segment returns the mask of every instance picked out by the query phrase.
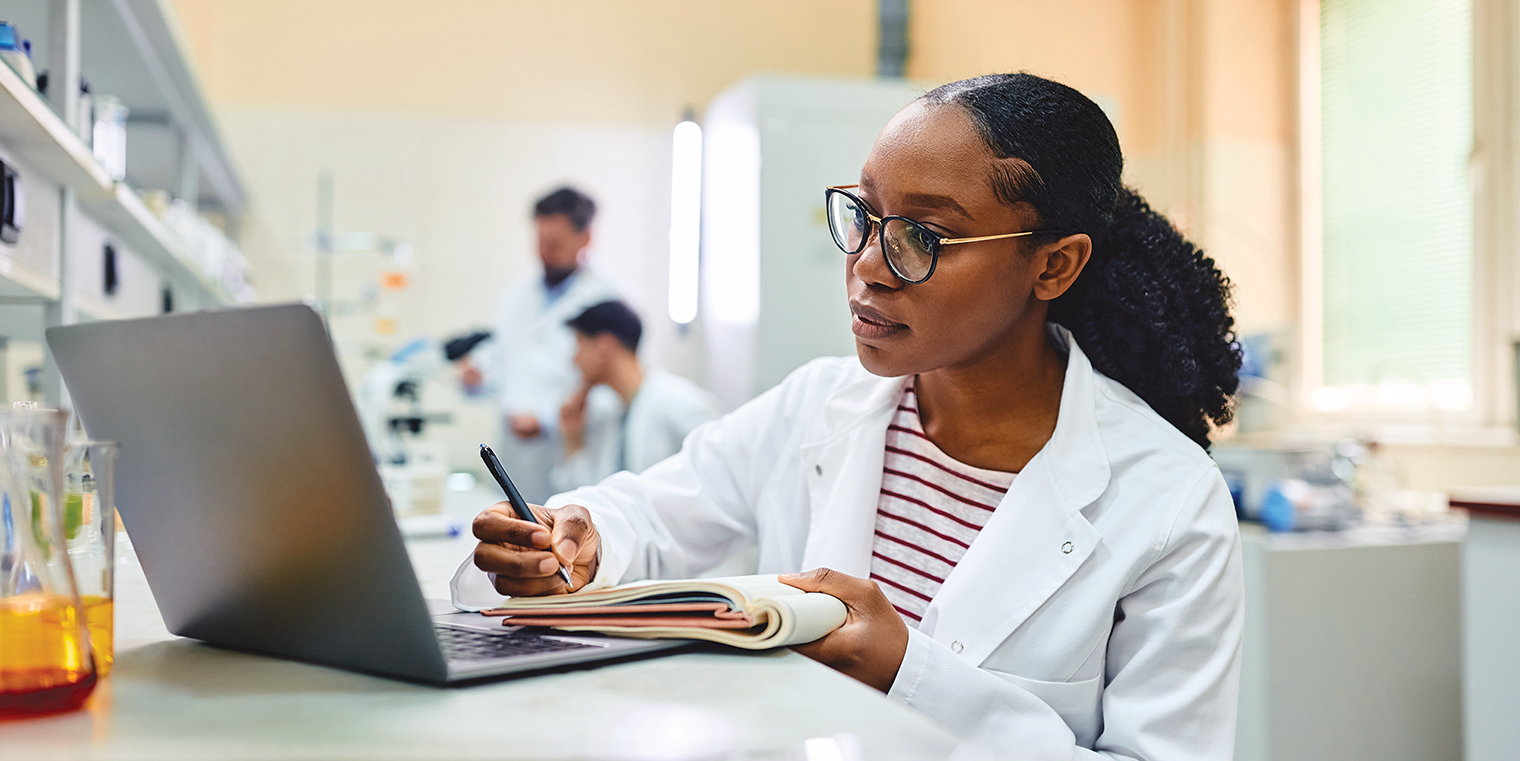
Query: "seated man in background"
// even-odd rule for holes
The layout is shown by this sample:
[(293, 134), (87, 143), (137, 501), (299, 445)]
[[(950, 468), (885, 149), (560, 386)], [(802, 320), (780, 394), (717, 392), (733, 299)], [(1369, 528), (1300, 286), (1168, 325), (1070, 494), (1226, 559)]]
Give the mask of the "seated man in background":
[(697, 426), (720, 416), (716, 402), (707, 392), (680, 376), (641, 367), (636, 353), (642, 330), (640, 318), (622, 301), (607, 301), (593, 305), (566, 323), (577, 333), (574, 363), (582, 375), (582, 385), (561, 408), (560, 425), (566, 457), (550, 475), (556, 493), (599, 481), (621, 470), (639, 472), (680, 450), (684, 437)]

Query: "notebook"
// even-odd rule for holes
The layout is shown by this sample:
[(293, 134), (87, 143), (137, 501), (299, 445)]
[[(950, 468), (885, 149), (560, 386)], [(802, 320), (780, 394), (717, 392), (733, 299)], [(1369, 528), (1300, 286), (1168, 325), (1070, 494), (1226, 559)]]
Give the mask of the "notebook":
[(547, 627), (565, 631), (593, 632), (646, 639), (696, 639), (756, 650), (810, 643), (844, 624), (847, 610), (841, 601), (828, 594), (806, 592), (780, 582), (775, 574), (674, 581), (640, 581), (602, 590), (553, 596), (508, 598), (497, 608), (482, 611), (482, 615), (502, 617), (505, 626)]

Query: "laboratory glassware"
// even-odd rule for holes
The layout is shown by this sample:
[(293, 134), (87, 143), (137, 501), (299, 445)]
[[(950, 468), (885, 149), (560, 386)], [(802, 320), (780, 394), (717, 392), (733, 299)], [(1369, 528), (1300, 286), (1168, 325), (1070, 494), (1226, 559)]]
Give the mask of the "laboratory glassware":
[(70, 566), (73, 570), (99, 676), (108, 676), (114, 659), (114, 571), (117, 524), (113, 498), (114, 470), (117, 446), (114, 442), (75, 440), (68, 443), (65, 451), (64, 496), (64, 529)]
[(65, 512), (61, 501), (67, 414), (56, 410), (16, 409), (0, 412), (0, 531), (0, 717), (34, 715), (80, 708), (96, 686), (97, 675), (91, 645), (65, 542)]

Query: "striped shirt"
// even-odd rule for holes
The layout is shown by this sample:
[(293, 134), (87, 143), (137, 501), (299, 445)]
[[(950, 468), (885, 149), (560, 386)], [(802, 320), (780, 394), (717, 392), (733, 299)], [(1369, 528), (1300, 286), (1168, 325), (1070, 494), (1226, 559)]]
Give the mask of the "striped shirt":
[(972, 467), (947, 456), (925, 435), (918, 413), (915, 387), (910, 382), (901, 395), (896, 414), (887, 431), (882, 485), (878, 503), (870, 578), (875, 581), (908, 625), (916, 628), (928, 605), (1006, 493), (1016, 474)]

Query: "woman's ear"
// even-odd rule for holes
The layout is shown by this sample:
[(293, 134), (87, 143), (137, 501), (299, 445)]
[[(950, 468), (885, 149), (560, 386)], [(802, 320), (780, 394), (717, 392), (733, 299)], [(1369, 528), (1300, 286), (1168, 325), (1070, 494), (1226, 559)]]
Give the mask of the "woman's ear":
[(1036, 260), (1044, 263), (1044, 269), (1036, 277), (1033, 290), (1034, 297), (1043, 301), (1052, 301), (1066, 292), (1085, 267), (1091, 256), (1092, 246), (1091, 238), (1086, 234), (1080, 233), (1066, 236), (1055, 242), (1044, 245), (1037, 249)]

